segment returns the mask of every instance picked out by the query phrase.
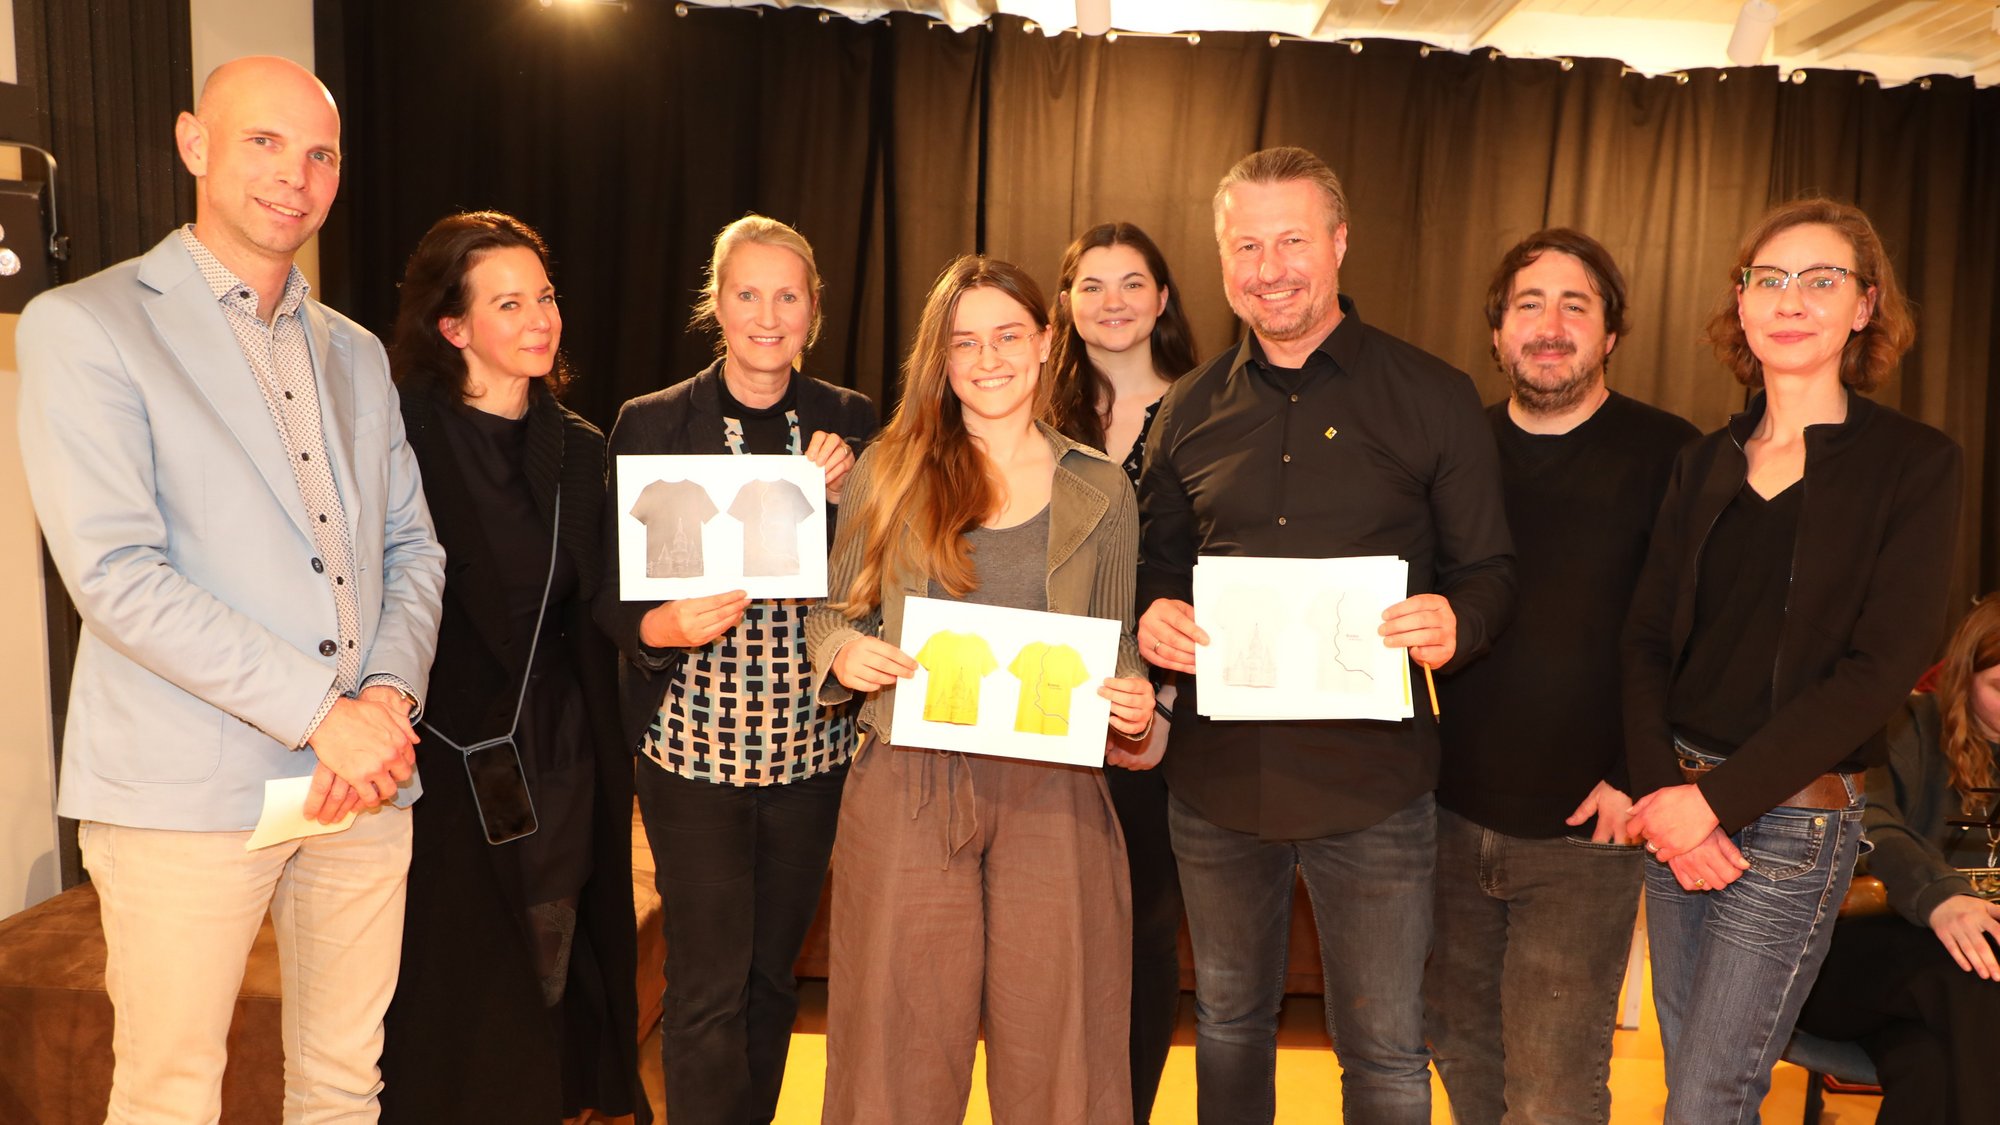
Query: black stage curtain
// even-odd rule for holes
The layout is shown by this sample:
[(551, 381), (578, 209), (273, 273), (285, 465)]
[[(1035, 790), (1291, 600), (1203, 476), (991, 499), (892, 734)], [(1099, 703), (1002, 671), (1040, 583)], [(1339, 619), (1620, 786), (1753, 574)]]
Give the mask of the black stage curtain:
[(333, 301), (386, 333), (403, 259), (430, 221), (457, 207), (501, 207), (541, 227), (556, 252), (579, 411), (607, 424), (620, 401), (692, 374), (710, 358), (714, 342), (684, 329), (714, 231), (750, 209), (791, 221), (813, 241), (826, 282), (826, 329), (807, 369), (887, 401), (927, 288), (952, 254), (975, 249), (1019, 261), (1051, 285), (1060, 251), (1078, 229), (1114, 217), (1140, 223), (1170, 256), (1206, 352), (1232, 342), (1239, 330), (1222, 296), (1208, 203), (1215, 181), (1237, 157), (1260, 146), (1290, 142), (1316, 150), (1344, 176), (1353, 215), (1342, 284), (1367, 318), (1471, 371), (1490, 401), (1504, 394), (1480, 308), (1492, 265), (1511, 242), (1545, 224), (1576, 225), (1605, 241), (1627, 271), (1634, 327), (1613, 358), (1612, 385), (1714, 429), (1744, 398), (1699, 340), (1701, 325), (1726, 290), (1735, 241), (1766, 206), (1810, 190), (1855, 200), (1873, 215), (1920, 310), (1920, 346), (1879, 398), (1943, 428), (1966, 446), (1970, 481), (1954, 604), (2000, 584), (1999, 469), (1992, 441), (2000, 416), (1987, 376), (2000, 356), (2000, 92), (1948, 77), (1888, 90), (1848, 73), (1817, 71), (1788, 84), (1771, 68), (1693, 71), (1684, 77), (1643, 78), (1608, 60), (1530, 61), (1432, 51), (1390, 40), (1349, 47), (1225, 33), (1182, 39), (1044, 37), (1010, 17), (962, 35), (906, 15), (860, 24), (803, 11), (691, 10), (640, 0), (625, 9), (482, 0), (319, 0), (322, 54), (346, 113), (347, 178), (324, 260)]

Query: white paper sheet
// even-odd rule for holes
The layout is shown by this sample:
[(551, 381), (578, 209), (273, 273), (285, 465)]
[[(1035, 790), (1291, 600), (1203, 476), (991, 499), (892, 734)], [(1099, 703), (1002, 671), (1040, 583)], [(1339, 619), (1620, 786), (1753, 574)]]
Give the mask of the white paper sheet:
[(892, 719), (895, 744), (1096, 767), (1103, 767), (1110, 706), (1096, 691), (1103, 681), (1115, 675), (1120, 625), (1118, 621), (921, 598), (905, 600), (901, 647), (920, 664), (916, 676), (898, 685)]
[(1193, 568), (1195, 620), (1210, 635), (1211, 644), (1195, 647), (1199, 713), (1220, 720), (1297, 719), (1405, 719), (1413, 717), (1407, 650), (1386, 646), (1377, 632), (1383, 610), (1407, 596), (1407, 563), (1392, 556), (1321, 559), (1203, 556)]
[(615, 501), (619, 530), (620, 598), (626, 600), (671, 600), (741, 589), (754, 598), (823, 598), (827, 591), (825, 471), (803, 456), (713, 455), (620, 455), (617, 460)]
[(245, 851), (256, 850), (293, 839), (339, 832), (351, 826), (361, 810), (357, 810), (329, 824), (307, 818), (302, 811), (311, 787), (312, 775), (267, 780), (263, 805), (258, 822), (245, 846)]

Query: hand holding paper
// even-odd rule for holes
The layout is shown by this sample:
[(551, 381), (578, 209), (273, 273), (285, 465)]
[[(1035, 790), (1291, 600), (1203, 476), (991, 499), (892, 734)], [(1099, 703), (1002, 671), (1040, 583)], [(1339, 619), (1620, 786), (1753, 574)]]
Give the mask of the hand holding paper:
[(1456, 617), (1449, 600), (1435, 593), (1423, 593), (1408, 598), (1386, 608), (1382, 615), (1383, 622), (1378, 631), (1388, 646), (1409, 648), (1411, 658), (1428, 668), (1435, 669), (1447, 663), (1455, 653), (1456, 635)]
[(265, 796), (258, 823), (245, 845), (245, 850), (255, 850), (289, 840), (343, 831), (353, 823), (359, 811), (350, 807), (336, 819), (324, 823), (307, 815), (305, 809), (309, 789), (315, 785), (316, 775), (266, 780)]
[(1211, 643), (1209, 634), (1196, 625), (1193, 606), (1181, 600), (1161, 598), (1154, 601), (1146, 610), (1139, 623), (1136, 638), (1142, 657), (1155, 666), (1192, 675), (1195, 670), (1195, 647)]
[(844, 645), (837, 651), (831, 670), (838, 681), (853, 691), (872, 692), (888, 686), (897, 680), (911, 677), (917, 669), (915, 661), (896, 646), (874, 637), (861, 636)]

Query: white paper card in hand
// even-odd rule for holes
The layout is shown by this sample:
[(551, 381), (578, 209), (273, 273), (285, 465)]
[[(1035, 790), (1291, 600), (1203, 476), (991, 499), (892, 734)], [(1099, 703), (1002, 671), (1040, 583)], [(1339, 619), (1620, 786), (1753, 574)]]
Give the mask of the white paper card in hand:
[(1193, 568), (1195, 619), (1212, 643), (1195, 647), (1199, 713), (1220, 720), (1299, 719), (1409, 719), (1412, 715), (1407, 649), (1387, 647), (1379, 634), (1383, 610), (1406, 597), (1407, 563), (1392, 556), (1321, 559), (1203, 556)]

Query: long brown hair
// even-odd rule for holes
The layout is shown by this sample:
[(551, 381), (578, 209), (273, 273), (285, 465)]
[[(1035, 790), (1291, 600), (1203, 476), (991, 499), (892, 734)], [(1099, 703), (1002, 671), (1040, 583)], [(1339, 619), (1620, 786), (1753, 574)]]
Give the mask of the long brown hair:
[(1062, 257), (1053, 322), (1056, 333), (1050, 365), (1054, 398), (1054, 425), (1071, 438), (1102, 449), (1106, 436), (1101, 406), (1112, 399), (1110, 384), (1089, 359), (1086, 345), (1076, 327), (1067, 294), (1075, 282), (1082, 256), (1092, 249), (1123, 245), (1139, 252), (1156, 284), (1167, 293), (1166, 306), (1159, 316), (1149, 341), (1153, 369), (1170, 382), (1191, 370), (1196, 364), (1196, 349), (1192, 329), (1163, 255), (1150, 237), (1140, 228), (1124, 221), (1094, 225), (1071, 243)]
[[(948, 381), (948, 351), (959, 300), (969, 289), (990, 288), (1005, 294), (1026, 309), (1039, 333), (1049, 330), (1047, 304), (1033, 279), (1013, 263), (968, 254), (953, 261), (938, 278), (926, 301), (913, 346), (903, 365), (900, 402), (870, 449), (872, 501), (863, 511), (843, 514), (842, 531), (854, 526), (862, 537), (863, 564), (836, 609), (855, 617), (879, 605), (882, 582), (888, 577), (906, 574), (935, 580), (956, 598), (976, 588), (976, 569), (963, 535), (991, 517), (1002, 503), (1001, 491), (986, 457), (966, 430), (960, 404)], [(1045, 374), (1038, 381), (1034, 406), (1037, 419), (1049, 418), (1053, 383)]]
[(1963, 811), (1970, 816), (1980, 811), (1969, 790), (1995, 786), (1993, 753), (1973, 714), (1972, 681), (1976, 675), (2000, 664), (2000, 591), (1982, 597), (1951, 637), (1937, 677), (1936, 697), (1941, 720), (1940, 742), (1949, 764), (1949, 783), (1960, 793)]

